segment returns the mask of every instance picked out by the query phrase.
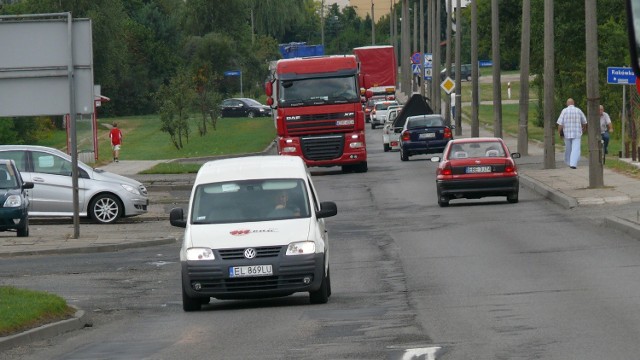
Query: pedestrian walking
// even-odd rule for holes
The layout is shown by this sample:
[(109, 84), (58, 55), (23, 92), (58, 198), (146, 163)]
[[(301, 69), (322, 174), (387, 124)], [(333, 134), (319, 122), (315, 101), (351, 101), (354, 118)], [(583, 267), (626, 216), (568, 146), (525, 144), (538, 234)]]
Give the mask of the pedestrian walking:
[(604, 146), (604, 155), (608, 154), (608, 146), (610, 138), (610, 133), (613, 131), (612, 124), (610, 117), (604, 110), (603, 104), (599, 106), (600, 117), (600, 126), (601, 136)]
[(566, 102), (566, 106), (562, 111), (557, 121), (559, 134), (564, 138), (565, 146), (565, 155), (564, 159), (566, 164), (569, 165), (571, 169), (576, 169), (581, 154), (581, 137), (584, 131), (586, 131), (587, 120), (584, 114), (580, 109), (576, 107), (572, 98), (569, 98)]
[(109, 135), (110, 137), (112, 149), (113, 161), (118, 162), (119, 162), (119, 155), (123, 136), (121, 131), (118, 127), (117, 123), (115, 121)]

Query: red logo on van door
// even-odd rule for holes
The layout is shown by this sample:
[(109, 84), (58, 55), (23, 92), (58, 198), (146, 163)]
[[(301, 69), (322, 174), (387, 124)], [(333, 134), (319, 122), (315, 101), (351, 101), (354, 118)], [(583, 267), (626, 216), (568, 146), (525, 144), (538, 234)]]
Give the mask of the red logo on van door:
[(245, 235), (250, 233), (251, 231), (247, 229), (243, 229), (241, 230), (234, 230), (230, 231), (230, 234), (236, 236)]

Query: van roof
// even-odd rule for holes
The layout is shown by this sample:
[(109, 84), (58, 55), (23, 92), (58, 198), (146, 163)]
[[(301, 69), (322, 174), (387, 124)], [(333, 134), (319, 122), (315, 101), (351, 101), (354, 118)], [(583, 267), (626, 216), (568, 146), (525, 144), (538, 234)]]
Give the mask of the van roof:
[(252, 179), (287, 178), (306, 178), (308, 170), (302, 159), (298, 156), (276, 155), (266, 155), (264, 156), (252, 156), (215, 160), (209, 161), (202, 165), (197, 174), (195, 181), (195, 185), (207, 183)]

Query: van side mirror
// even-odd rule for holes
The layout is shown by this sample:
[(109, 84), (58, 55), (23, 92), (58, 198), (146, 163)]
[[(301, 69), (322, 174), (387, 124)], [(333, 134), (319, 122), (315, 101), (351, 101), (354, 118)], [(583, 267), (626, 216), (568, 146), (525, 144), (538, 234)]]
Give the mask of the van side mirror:
[(170, 224), (173, 226), (177, 227), (186, 228), (186, 222), (184, 219), (184, 213), (182, 208), (172, 208), (170, 212)]
[(316, 217), (319, 218), (323, 218), (335, 216), (337, 213), (337, 205), (333, 202), (321, 202), (320, 205), (320, 210), (316, 212)]

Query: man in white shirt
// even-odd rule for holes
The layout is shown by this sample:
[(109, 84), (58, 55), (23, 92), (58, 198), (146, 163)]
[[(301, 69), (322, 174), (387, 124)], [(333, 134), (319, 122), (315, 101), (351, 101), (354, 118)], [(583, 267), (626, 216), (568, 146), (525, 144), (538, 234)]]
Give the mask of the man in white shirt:
[(570, 166), (571, 169), (576, 169), (580, 157), (581, 147), (581, 137), (586, 128), (587, 121), (585, 115), (579, 108), (575, 107), (573, 98), (569, 98), (566, 103), (567, 107), (563, 109), (557, 121), (559, 133), (561, 137), (564, 137), (565, 147), (565, 163)]

